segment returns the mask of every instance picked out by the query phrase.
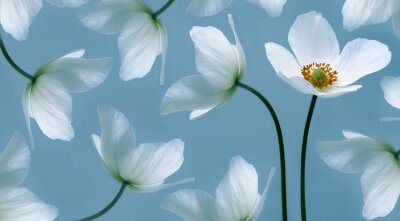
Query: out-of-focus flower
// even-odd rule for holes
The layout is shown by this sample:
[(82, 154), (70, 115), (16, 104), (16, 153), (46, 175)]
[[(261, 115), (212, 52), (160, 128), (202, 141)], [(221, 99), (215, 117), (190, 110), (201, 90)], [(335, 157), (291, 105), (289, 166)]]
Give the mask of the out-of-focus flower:
[[(384, 97), (387, 102), (392, 106), (398, 109), (400, 109), (400, 79), (399, 77), (395, 77), (385, 76), (381, 81), (381, 87), (384, 93)], [(399, 117), (385, 117), (380, 119), (383, 121), (399, 121), (400, 119)]]
[(351, 85), (355, 82), (366, 75), (371, 74), (380, 70), (387, 66), (391, 59), (391, 53), (386, 45), (374, 40), (362, 39), (356, 39), (347, 43), (340, 53), (339, 44), (335, 34), (327, 20), (318, 13), (312, 11), (297, 17), (289, 32), (288, 39), (294, 55), (282, 46), (275, 43), (266, 43), (265, 46), (268, 59), (277, 73), (282, 79), (301, 92), (307, 94), (316, 95), (320, 97), (335, 97), (361, 89), (362, 85)]

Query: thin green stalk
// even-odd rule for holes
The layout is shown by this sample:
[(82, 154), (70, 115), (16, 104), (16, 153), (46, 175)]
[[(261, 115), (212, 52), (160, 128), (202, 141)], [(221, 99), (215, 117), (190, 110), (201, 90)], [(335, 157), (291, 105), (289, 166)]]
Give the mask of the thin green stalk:
[(238, 81), (237, 86), (242, 88), (248, 91), (258, 97), (268, 109), (273, 119), (275, 126), (278, 139), (280, 156), (281, 178), (281, 192), (282, 214), (282, 219), (283, 221), (287, 221), (287, 210), (286, 177), (286, 169), (284, 144), (282, 132), (278, 117), (272, 106), (266, 98), (259, 92), (255, 89), (248, 85), (243, 83), (243, 82)]
[(110, 209), (112, 209), (119, 200), (120, 199), (128, 184), (125, 181), (121, 186), (119, 191), (112, 201), (106, 207), (100, 211), (92, 215), (85, 218), (79, 219), (76, 221), (89, 221), (94, 220), (102, 216), (107, 213)]
[(155, 19), (165, 11), (173, 4), (175, 0), (167, 0), (169, 1), (158, 10), (152, 14), (152, 17)]
[(309, 130), (313, 114), (317, 99), (317, 95), (313, 95), (312, 98), (310, 105), (309, 110), (306, 121), (303, 136), (302, 146), (301, 159), (301, 207), (301, 211), (302, 221), (307, 221), (306, 201), (306, 197), (305, 190), (306, 192), (305, 183), (305, 175), (306, 163), (307, 145)]
[(0, 47), (3, 54), (8, 63), (20, 74), (24, 77), (28, 79), (33, 82), (35, 79), (35, 77), (31, 75), (18, 66), (12, 59), (7, 50), (4, 44), (1, 34), (0, 35)]

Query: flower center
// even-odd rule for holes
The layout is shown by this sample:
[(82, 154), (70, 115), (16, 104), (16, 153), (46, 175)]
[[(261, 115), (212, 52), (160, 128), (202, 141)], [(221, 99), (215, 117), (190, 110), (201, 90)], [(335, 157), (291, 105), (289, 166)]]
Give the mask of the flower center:
[(312, 64), (305, 65), (302, 67), (301, 74), (303, 75), (304, 79), (311, 83), (315, 88), (319, 90), (323, 89), (337, 81), (337, 71), (332, 69), (329, 64), (323, 63), (310, 63)]

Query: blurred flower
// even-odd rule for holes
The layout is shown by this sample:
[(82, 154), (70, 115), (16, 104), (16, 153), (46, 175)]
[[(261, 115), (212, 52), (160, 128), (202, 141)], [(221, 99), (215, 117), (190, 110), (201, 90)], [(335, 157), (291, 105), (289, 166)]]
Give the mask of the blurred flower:
[(368, 220), (386, 216), (392, 211), (400, 195), (400, 166), (399, 161), (400, 152), (395, 150), (390, 144), (380, 139), (367, 136), (353, 132), (343, 131), (343, 134), (346, 139), (341, 141), (317, 142), (317, 149), (321, 157), (328, 166), (345, 173), (362, 173), (361, 180), (361, 184), (364, 200), (363, 216)]
[[(400, 109), (400, 79), (399, 77), (395, 77), (385, 76), (381, 81), (381, 87), (384, 93), (384, 97), (387, 102), (392, 106), (398, 109)], [(380, 119), (382, 120), (380, 121), (396, 121), (400, 120), (400, 118), (398, 117), (385, 117)]]
[(58, 215), (57, 209), (53, 206), (45, 204), (32, 193), (28, 189), (19, 187), (27, 175), (29, 169), (30, 159), (30, 153), (28, 145), (22, 136), (18, 133), (14, 133), (11, 139), (6, 147), (0, 155), (0, 220), (14, 221), (21, 220), (43, 221), (54, 220)]
[(343, 25), (346, 30), (351, 31), (355, 30), (361, 26), (372, 24), (376, 24), (385, 22), (391, 18), (394, 31), (397, 37), (400, 38), (400, 1), (396, 0), (346, 0), (346, 1), (342, 9), (343, 19)]
[(102, 0), (99, 2), (92, 2), (79, 9), (78, 17), (84, 25), (91, 29), (104, 34), (110, 34), (121, 33), (118, 39), (119, 49), (122, 63), (119, 75), (122, 80), (127, 81), (136, 78), (141, 78), (149, 73), (158, 55), (162, 54), (162, 63), (160, 80), (162, 85), (164, 80), (164, 73), (165, 59), (167, 48), (167, 33), (166, 28), (161, 20), (154, 16), (152, 10), (140, 0)]
[(219, 29), (212, 27), (193, 27), (190, 32), (191, 37), (195, 44), (196, 62), (196, 66), (200, 75), (194, 75), (182, 78), (168, 89), (162, 100), (161, 107), (161, 113), (163, 115), (185, 110), (191, 110), (190, 119), (195, 119), (205, 114), (211, 110), (224, 104), (233, 94), (236, 90), (236, 82), (243, 78), (246, 67), (246, 59), (235, 29), (234, 22), (232, 16), (228, 14), (229, 23), (233, 32), (235, 37), (236, 45), (232, 45)]
[[(21, 41), (26, 39), (28, 34), (29, 28), (33, 20), (38, 14), (42, 7), (42, 0), (0, 0), (0, 19), (1, 25), (5, 31), (13, 36), (16, 40)], [(50, 3), (56, 6), (61, 7), (76, 7), (82, 5), (90, 0), (46, 0)]]
[[(210, 16), (214, 15), (218, 13), (229, 6), (234, 0), (192, 0), (191, 4), (187, 7), (187, 12), (195, 16)], [(274, 18), (280, 16), (283, 8), (287, 0), (246, 0), (249, 2), (264, 9), (269, 15)]]
[(41, 66), (34, 75), (35, 79), (27, 85), (23, 95), (23, 106), (29, 132), (31, 133), (30, 118), (35, 119), (42, 132), (51, 139), (58, 139), (68, 141), (74, 137), (74, 131), (71, 124), (72, 98), (68, 92), (79, 93), (88, 91), (102, 83), (110, 71), (112, 63), (112, 58), (85, 59), (81, 57), (85, 54), (85, 49), (81, 49), (50, 61)]
[(362, 39), (356, 39), (347, 43), (340, 54), (339, 44), (335, 34), (327, 20), (318, 13), (312, 11), (297, 17), (289, 32), (288, 39), (295, 56), (284, 47), (274, 43), (266, 43), (265, 46), (268, 59), (277, 73), (282, 79), (301, 92), (307, 94), (316, 95), (322, 97), (334, 97), (358, 90), (363, 86), (360, 85), (351, 85), (358, 80), (367, 75), (378, 71), (387, 66), (391, 59), (391, 53), (386, 45), (374, 40)]
[(239, 156), (231, 158), (230, 167), (225, 177), (219, 185), (215, 193), (215, 198), (203, 191), (199, 190), (191, 190), (187, 189), (178, 191), (168, 196), (161, 205), (161, 207), (180, 216), (188, 221), (252, 221), (256, 220), (262, 211), (269, 186), (274, 174), (275, 168), (272, 169), (268, 177), (267, 184), (261, 196), (258, 192), (258, 175), (254, 167)]
[(124, 115), (113, 108), (109, 107), (99, 107), (98, 109), (101, 131), (101, 135), (92, 135), (93, 142), (102, 160), (105, 167), (112, 176), (117, 180), (123, 183), (127, 183), (130, 188), (140, 192), (153, 192), (176, 184), (194, 181), (192, 177), (174, 183), (164, 184), (165, 179), (177, 171), (181, 166), (184, 160), (183, 154), (184, 148), (184, 142), (179, 139), (172, 140), (167, 143), (146, 143), (136, 146), (136, 140), (133, 128)]

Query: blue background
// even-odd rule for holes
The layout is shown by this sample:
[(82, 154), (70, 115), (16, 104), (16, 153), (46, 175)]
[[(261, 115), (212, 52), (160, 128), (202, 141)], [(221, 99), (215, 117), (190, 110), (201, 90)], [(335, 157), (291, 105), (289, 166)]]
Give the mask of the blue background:
[[(100, 132), (96, 109), (96, 105), (111, 105), (126, 115), (135, 129), (138, 142), (165, 142), (178, 137), (185, 141), (185, 161), (181, 169), (167, 180), (174, 181), (191, 176), (197, 177), (195, 183), (179, 186), (150, 194), (142, 194), (127, 190), (117, 206), (99, 220), (172, 221), (180, 218), (160, 208), (161, 201), (170, 193), (182, 188), (193, 188), (202, 189), (212, 194), (227, 171), (230, 158), (236, 155), (241, 155), (256, 168), (259, 174), (260, 191), (264, 188), (267, 175), (272, 166), (279, 168), (278, 146), (272, 119), (260, 101), (246, 91), (239, 90), (227, 104), (197, 120), (189, 121), (187, 111), (160, 117), (159, 108), (162, 97), (169, 86), (182, 77), (196, 73), (193, 44), (188, 33), (192, 26), (214, 26), (220, 29), (234, 42), (225, 14), (232, 13), (235, 19), (238, 33), (247, 56), (248, 68), (243, 81), (260, 90), (271, 101), (279, 116), (283, 129), (286, 147), (289, 219), (294, 221), (300, 220), (299, 183), (301, 140), (306, 115), (311, 97), (296, 91), (276, 76), (265, 55), (264, 44), (271, 41), (289, 47), (287, 39), (288, 30), (298, 15), (314, 10), (324, 14), (337, 34), (342, 49), (347, 41), (360, 37), (378, 40), (388, 45), (393, 53), (392, 61), (384, 70), (359, 80), (364, 87), (357, 92), (336, 98), (318, 100), (310, 132), (307, 173), (307, 191), (309, 221), (356, 221), (363, 220), (361, 213), (363, 202), (358, 174), (344, 174), (327, 167), (317, 155), (314, 143), (319, 140), (342, 140), (341, 129), (349, 129), (385, 138), (396, 147), (400, 148), (399, 123), (380, 123), (379, 118), (385, 116), (400, 116), (400, 111), (391, 107), (384, 99), (379, 82), (384, 75), (399, 76), (400, 40), (395, 37), (390, 22), (361, 28), (353, 32), (343, 30), (341, 10), (344, 0), (288, 0), (280, 18), (272, 19), (261, 9), (243, 0), (237, 0), (227, 9), (215, 16), (206, 18), (196, 18), (185, 13), (189, 0), (175, 2), (161, 17), (169, 31), (169, 41), (165, 86), (159, 86), (160, 59), (157, 60), (152, 70), (145, 78), (124, 82), (118, 78), (120, 62), (117, 44), (117, 35), (102, 35), (88, 29), (82, 25), (73, 9), (57, 8), (45, 2), (43, 8), (33, 23), (27, 41), (19, 42), (3, 32), (4, 40), (11, 55), (20, 66), (32, 73), (46, 60), (78, 48), (86, 48), (86, 57), (92, 58), (110, 56), (114, 57), (114, 66), (112, 72), (103, 84), (88, 93), (73, 95), (73, 124), (76, 136), (71, 142), (53, 141), (44, 136), (34, 122), (33, 127), (37, 147), (32, 152), (32, 160), (30, 174), (22, 185), (30, 189), (43, 200), (58, 207), (60, 214), (58, 220), (70, 220), (84, 217), (98, 211), (111, 201), (120, 186), (105, 170), (90, 140), (90, 134)], [(16, 73), (1, 56), (0, 61), (0, 148), (4, 147), (16, 129), (27, 135), (21, 104), (22, 91), (27, 81)], [(259, 220), (281, 220), (281, 214), (279, 169), (278, 169)], [(399, 221), (400, 209), (398, 205), (391, 214), (382, 220)], [(164, 2), (153, 0), (148, 2), (155, 10), (159, 8)]]

